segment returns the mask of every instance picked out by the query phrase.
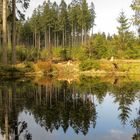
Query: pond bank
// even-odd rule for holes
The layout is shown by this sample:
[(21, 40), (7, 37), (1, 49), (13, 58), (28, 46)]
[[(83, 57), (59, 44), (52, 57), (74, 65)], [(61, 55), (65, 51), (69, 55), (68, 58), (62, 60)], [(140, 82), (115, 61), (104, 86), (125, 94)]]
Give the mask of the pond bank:
[(55, 64), (54, 65), (57, 69), (59, 73), (59, 76), (67, 75), (65, 76), (71, 75), (69, 76), (73, 75), (77, 76), (78, 75), (82, 75), (93, 76), (98, 75), (96, 76), (105, 75), (113, 75), (117, 76), (134, 75), (139, 75), (140, 73), (140, 60), (116, 60), (112, 62), (108, 60), (96, 60), (96, 62), (99, 66), (99, 68), (98, 69), (94, 68), (89, 69), (91, 70), (86, 70), (84, 71), (80, 70), (79, 65), (83, 62), (75, 61), (71, 61)]
[(115, 60), (112, 62), (108, 60), (96, 60), (96, 63), (100, 64), (98, 69), (91, 68), (93, 69), (82, 71), (79, 67), (80, 63), (83, 63), (79, 61), (64, 61), (57, 63), (50, 62), (46, 61), (39, 61), (35, 63), (31, 62), (16, 64), (18, 65), (12, 66), (11, 65), (4, 67), (6, 66), (0, 66), (0, 76), (5, 77), (16, 77), (16, 78), (24, 76), (27, 77), (41, 77), (43, 76), (48, 77), (46, 76), (56, 77), (59, 79), (79, 79), (77, 78), (81, 75), (90, 76), (117, 76), (136, 75), (140, 75), (140, 60)]

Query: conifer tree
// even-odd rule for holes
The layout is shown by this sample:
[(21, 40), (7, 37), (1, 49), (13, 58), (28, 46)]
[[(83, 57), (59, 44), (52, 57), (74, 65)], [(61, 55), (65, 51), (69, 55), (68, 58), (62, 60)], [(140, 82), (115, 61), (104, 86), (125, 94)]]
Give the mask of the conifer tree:
[(121, 26), (117, 27), (119, 36), (119, 41), (120, 49), (124, 50), (125, 48), (126, 50), (127, 45), (126, 38), (127, 40), (127, 36), (129, 33), (129, 29), (130, 25), (129, 21), (126, 17), (124, 12), (122, 11), (120, 14), (119, 19), (118, 17), (118, 21), (120, 25)]
[(133, 17), (133, 21), (136, 26), (137, 26), (139, 36), (140, 38), (140, 0), (133, 0), (133, 1), (131, 5), (132, 10), (135, 12), (134, 16)]

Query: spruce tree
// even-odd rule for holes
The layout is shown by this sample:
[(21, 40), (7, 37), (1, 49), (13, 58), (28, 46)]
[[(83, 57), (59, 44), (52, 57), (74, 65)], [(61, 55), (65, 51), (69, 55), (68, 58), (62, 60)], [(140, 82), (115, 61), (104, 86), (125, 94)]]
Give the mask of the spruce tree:
[(119, 36), (119, 41), (120, 49), (124, 50), (125, 48), (126, 50), (127, 45), (126, 38), (127, 40), (127, 36), (129, 33), (129, 29), (130, 25), (129, 21), (126, 17), (124, 12), (122, 11), (119, 16), (118, 21), (120, 25), (121, 26), (117, 27)]

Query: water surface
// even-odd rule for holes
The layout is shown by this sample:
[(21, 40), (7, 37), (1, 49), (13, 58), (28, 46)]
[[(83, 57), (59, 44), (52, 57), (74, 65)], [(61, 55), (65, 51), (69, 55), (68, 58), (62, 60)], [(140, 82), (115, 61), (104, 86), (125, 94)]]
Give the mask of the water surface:
[(119, 82), (111, 83), (106, 81), (99, 78), (81, 77), (81, 79), (77, 82), (68, 83), (67, 81), (60, 81), (46, 82), (42, 84), (37, 84), (30, 82), (18, 82), (14, 81), (8, 82), (3, 80), (0, 85), (0, 140), (6, 139), (17, 140), (48, 140), (59, 140), (57, 139), (66, 140), (133, 140), (140, 140), (140, 117), (139, 113), (140, 103), (140, 83), (135, 81)]

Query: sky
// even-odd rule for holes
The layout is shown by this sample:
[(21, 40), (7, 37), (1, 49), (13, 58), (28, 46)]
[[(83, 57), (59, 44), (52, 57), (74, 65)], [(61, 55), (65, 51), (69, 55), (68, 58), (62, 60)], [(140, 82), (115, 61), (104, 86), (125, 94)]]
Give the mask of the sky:
[[(94, 33), (99, 32), (105, 32), (106, 34), (110, 33), (111, 34), (117, 33), (117, 28), (115, 27), (119, 26), (117, 20), (117, 19), (119, 15), (122, 10), (124, 11), (127, 17), (127, 18), (131, 18), (133, 14), (133, 12), (130, 7), (132, 0), (88, 0), (86, 1), (90, 4), (92, 2), (94, 3), (95, 7), (96, 17), (95, 22), (96, 26), (94, 28)], [(31, 16), (32, 14), (32, 12), (38, 5), (43, 3), (45, 1), (43, 0), (31, 0), (30, 8), (28, 9), (26, 13), (26, 17)], [(56, 1), (59, 4), (61, 0), (49, 0), (52, 2)], [(70, 0), (64, 0), (69, 4), (72, 1)]]

